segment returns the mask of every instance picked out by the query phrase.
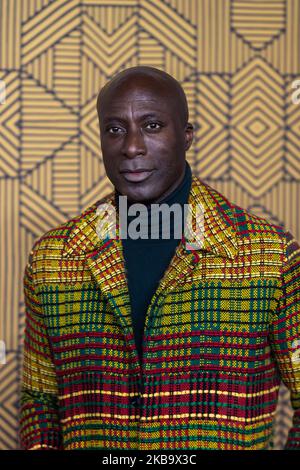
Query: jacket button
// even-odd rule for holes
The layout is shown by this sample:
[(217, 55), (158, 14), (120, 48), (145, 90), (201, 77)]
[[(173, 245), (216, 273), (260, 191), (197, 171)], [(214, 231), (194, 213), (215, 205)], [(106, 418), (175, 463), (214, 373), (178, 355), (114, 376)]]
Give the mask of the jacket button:
[(135, 396), (137, 397), (132, 397), (131, 400), (131, 405), (134, 406), (139, 406), (141, 402), (141, 400), (139, 396)]

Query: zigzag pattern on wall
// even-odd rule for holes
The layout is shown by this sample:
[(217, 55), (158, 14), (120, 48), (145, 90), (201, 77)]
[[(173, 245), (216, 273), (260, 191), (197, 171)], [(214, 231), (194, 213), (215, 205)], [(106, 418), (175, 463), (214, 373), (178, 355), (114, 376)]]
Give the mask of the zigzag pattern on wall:
[[(28, 254), (35, 240), (48, 230), (80, 212), (113, 188), (106, 176), (101, 154), (96, 99), (99, 89), (117, 72), (135, 65), (150, 65), (167, 71), (182, 83), (189, 101), (190, 121), (195, 125), (195, 141), (187, 156), (195, 173), (240, 206), (277, 224), (283, 224), (300, 240), (299, 208), (297, 204), (300, 199), (300, 107), (291, 102), (292, 82), (300, 76), (300, 0), (0, 0), (0, 78), (6, 85), (6, 99), (0, 106), (0, 197), (5, 203), (0, 206), (1, 243), (0, 248), (0, 338), (6, 342), (7, 364), (0, 367), (0, 449), (18, 449), (18, 393), (24, 324), (24, 306), (22, 278)], [(292, 417), (287, 390), (282, 388), (276, 416), (274, 447), (283, 448)]]

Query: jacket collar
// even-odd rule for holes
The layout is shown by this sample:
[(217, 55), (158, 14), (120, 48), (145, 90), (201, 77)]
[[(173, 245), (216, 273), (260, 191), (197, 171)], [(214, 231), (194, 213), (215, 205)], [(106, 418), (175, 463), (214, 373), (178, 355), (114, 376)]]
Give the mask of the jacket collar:
[[(79, 218), (72, 226), (64, 246), (63, 254), (66, 266), (68, 258), (79, 257), (83, 258), (102, 294), (110, 304), (125, 337), (127, 347), (137, 368), (140, 368), (139, 359), (135, 343), (129, 294), (122, 242), (118, 237), (118, 228), (116, 232), (116, 238), (111, 237), (100, 241), (97, 232), (97, 228), (103, 221), (106, 213), (97, 214), (97, 209), (100, 204), (108, 204), (115, 208), (115, 190), (104, 198), (97, 201), (83, 212)], [(160, 282), (147, 310), (145, 321), (143, 345), (154, 321), (159, 309), (153, 308), (154, 304), (159, 304), (167, 293), (184, 283), (186, 278), (191, 275), (193, 270), (205, 252), (212, 256), (219, 256), (231, 260), (236, 256), (238, 247), (232, 207), (226, 199), (212, 188), (192, 174), (192, 182), (188, 202), (191, 206), (193, 215), (198, 203), (203, 208), (203, 230), (198, 232), (200, 236), (196, 238), (197, 249), (190, 246), (183, 238), (176, 248), (174, 255)]]
[[(196, 215), (196, 207), (201, 207), (202, 219), (197, 223), (198, 229), (194, 244), (184, 243), (184, 248), (187, 253), (191, 251), (195, 252), (199, 249), (207, 251), (218, 256), (225, 257), (232, 259), (236, 256), (238, 248), (236, 228), (236, 221), (232, 206), (227, 199), (195, 175), (192, 175), (192, 183), (188, 203), (192, 209), (192, 214)], [(100, 240), (97, 234), (97, 226), (104, 221), (106, 214), (104, 213), (97, 215), (97, 209), (101, 203), (115, 208), (115, 190), (105, 197), (97, 201), (86, 209), (73, 224), (67, 238), (65, 243), (63, 256), (67, 257), (91, 253), (96, 250), (102, 247), (107, 248), (107, 242)], [(118, 226), (115, 233), (118, 237)]]

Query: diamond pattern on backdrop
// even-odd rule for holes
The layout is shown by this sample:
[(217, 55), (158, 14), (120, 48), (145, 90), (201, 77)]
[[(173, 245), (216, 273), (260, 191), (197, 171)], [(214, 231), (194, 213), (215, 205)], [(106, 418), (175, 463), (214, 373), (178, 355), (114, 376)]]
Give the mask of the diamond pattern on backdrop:
[[(195, 173), (237, 204), (277, 224), (283, 224), (300, 240), (299, 208), (300, 188), (300, 107), (291, 103), (292, 81), (300, 77), (299, 31), (300, 25), (300, 0), (208, 0), (40, 0), (3, 0), (1, 4), (0, 35), (0, 78), (6, 85), (6, 100), (0, 106), (1, 143), (0, 160), (0, 188), (2, 204), (0, 211), (1, 232), (0, 255), (1, 284), (0, 289), (0, 333), (7, 347), (7, 364), (1, 367), (0, 449), (18, 449), (17, 424), (18, 390), (24, 319), (24, 306), (22, 278), (28, 254), (35, 240), (48, 230), (77, 214), (112, 189), (102, 162), (96, 106), (97, 91), (117, 72), (134, 65), (150, 65), (167, 71), (182, 83), (189, 101), (190, 119), (195, 125), (195, 141), (187, 156)], [(274, 445), (279, 449), (283, 447), (292, 420), (288, 393), (283, 387), (277, 409)]]

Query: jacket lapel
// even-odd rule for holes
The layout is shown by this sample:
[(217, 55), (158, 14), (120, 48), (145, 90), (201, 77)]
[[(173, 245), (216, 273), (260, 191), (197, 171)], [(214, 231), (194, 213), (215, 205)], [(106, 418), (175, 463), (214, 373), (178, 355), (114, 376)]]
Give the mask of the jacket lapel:
[[(128, 347), (137, 354), (135, 348), (129, 293), (122, 245), (122, 241), (119, 237), (119, 230), (115, 217), (110, 215), (102, 208), (109, 207), (115, 209), (115, 191), (97, 201), (83, 212), (78, 220), (72, 227), (65, 245), (63, 256), (68, 257), (84, 256), (86, 264), (103, 295), (106, 297), (119, 321), (128, 342)], [(177, 247), (171, 262), (159, 284), (156, 292), (147, 311), (146, 328), (148, 324), (148, 318), (152, 303), (158, 296), (162, 292), (174, 289), (177, 285), (183, 283), (186, 276), (190, 274), (199, 260), (199, 254), (203, 249), (217, 256), (233, 259), (236, 255), (238, 250), (234, 221), (234, 217), (230, 203), (221, 195), (194, 175), (192, 175), (192, 183), (188, 201), (192, 217), (189, 227), (198, 228), (192, 245), (185, 235)], [(105, 227), (113, 232), (105, 238), (100, 239), (97, 233), (104, 223), (109, 224)], [(197, 207), (202, 209), (200, 215), (196, 211)], [(194, 219), (195, 214), (198, 214), (198, 220)]]
[(211, 187), (204, 183), (197, 177), (193, 174), (191, 189), (188, 200), (188, 204), (191, 218), (187, 220), (187, 227), (193, 230), (194, 234), (194, 238), (190, 241), (189, 231), (185, 234), (177, 247), (173, 257), (160, 283), (157, 293), (168, 290), (174, 289), (177, 285), (185, 282), (185, 278), (190, 275), (193, 269), (200, 259), (201, 251), (206, 251), (218, 257), (222, 257), (234, 259), (237, 254), (238, 246), (236, 235), (235, 218), (229, 202)]
[[(65, 245), (63, 256), (67, 258), (82, 256), (85, 260), (86, 267), (89, 269), (103, 296), (105, 296), (118, 320), (126, 337), (128, 346), (131, 350), (135, 349), (131, 316), (130, 300), (124, 259), (123, 254), (122, 243), (119, 237), (119, 230), (116, 224), (115, 237), (99, 238), (97, 232), (101, 223), (109, 223), (108, 231), (113, 227), (115, 220), (108, 216), (108, 212), (104, 209), (107, 207), (115, 207), (114, 191), (104, 198), (97, 201), (84, 212), (81, 215), (78, 222), (72, 227)], [(101, 206), (103, 210), (99, 210)]]

